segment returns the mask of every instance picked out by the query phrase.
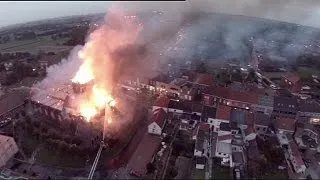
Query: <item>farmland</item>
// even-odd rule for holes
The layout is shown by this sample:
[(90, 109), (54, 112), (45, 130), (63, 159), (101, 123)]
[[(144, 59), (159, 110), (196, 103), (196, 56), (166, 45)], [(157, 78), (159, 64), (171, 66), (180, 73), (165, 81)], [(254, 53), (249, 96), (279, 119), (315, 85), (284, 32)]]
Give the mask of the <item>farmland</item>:
[(9, 52), (24, 51), (28, 51), (31, 53), (36, 53), (40, 50), (42, 50), (47, 51), (51, 49), (60, 50), (64, 50), (70, 48), (69, 46), (62, 46), (63, 43), (68, 40), (66, 38), (54, 40), (49, 37), (43, 37), (32, 40), (25, 40), (17, 41), (19, 40), (11, 41), (9, 42), (4, 44), (0, 44), (0, 52)]

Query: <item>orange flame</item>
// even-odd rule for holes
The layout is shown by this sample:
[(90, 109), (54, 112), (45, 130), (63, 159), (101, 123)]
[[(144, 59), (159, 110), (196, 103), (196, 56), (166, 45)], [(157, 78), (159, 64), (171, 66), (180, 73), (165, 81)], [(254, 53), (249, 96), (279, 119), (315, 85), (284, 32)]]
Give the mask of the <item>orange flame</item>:
[[(138, 34), (143, 27), (139, 24), (137, 24), (138, 18), (134, 17), (125, 19), (122, 13), (116, 9), (112, 9), (107, 15), (108, 23), (101, 26), (89, 35), (88, 40), (82, 49), (78, 54), (78, 56), (83, 62), (78, 71), (72, 80), (73, 83), (85, 84), (93, 80), (94, 80), (91, 91), (85, 93), (89, 93), (88, 99), (82, 100), (79, 106), (80, 114), (85, 117), (89, 122), (99, 111), (106, 106), (115, 107), (116, 102), (112, 96), (110, 90), (113, 86), (112, 81), (113, 81), (114, 67), (115, 63), (112, 55), (117, 49), (133, 43), (136, 39)], [(108, 123), (112, 122), (111, 118)]]

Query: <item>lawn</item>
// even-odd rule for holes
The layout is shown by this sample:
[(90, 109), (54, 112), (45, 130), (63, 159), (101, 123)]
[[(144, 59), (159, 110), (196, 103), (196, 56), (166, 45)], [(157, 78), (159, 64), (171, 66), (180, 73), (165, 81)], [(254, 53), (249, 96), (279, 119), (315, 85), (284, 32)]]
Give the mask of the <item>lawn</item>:
[(41, 148), (41, 149), (37, 155), (36, 158), (37, 162), (39, 162), (43, 164), (54, 166), (64, 167), (75, 168), (81, 168), (85, 166), (86, 158), (85, 156), (81, 156), (73, 155), (68, 153), (60, 152), (52, 150), (49, 150), (45, 148)]
[(23, 143), (22, 141), (23, 145), (23, 150), (25, 154), (29, 157), (30, 157), (35, 149), (41, 144), (40, 140), (38, 140), (33, 136), (29, 135), (25, 135), (24, 138)]
[(193, 179), (205, 179), (205, 171), (203, 170), (196, 169), (194, 168), (192, 175), (193, 173), (192, 178)]
[(224, 167), (217, 165), (213, 165), (213, 169), (212, 171), (213, 175), (212, 175), (214, 179), (231, 179), (230, 174), (230, 169), (228, 167)]

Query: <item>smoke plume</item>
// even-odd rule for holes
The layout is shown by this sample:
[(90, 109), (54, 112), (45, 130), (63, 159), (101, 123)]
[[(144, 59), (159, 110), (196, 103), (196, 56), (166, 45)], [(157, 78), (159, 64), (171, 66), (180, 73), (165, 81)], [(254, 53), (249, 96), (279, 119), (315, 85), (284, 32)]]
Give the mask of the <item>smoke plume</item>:
[[(159, 62), (165, 64), (171, 59), (182, 62), (195, 60), (236, 59), (247, 61), (255, 54), (263, 54), (276, 59), (292, 59), (301, 53), (319, 51), (320, 43), (315, 40), (320, 35), (316, 29), (308, 28), (294, 24), (280, 23), (274, 20), (284, 21), (320, 27), (317, 19), (319, 3), (313, 0), (302, 1), (296, 0), (246, 0), (238, 1), (224, 0), (191, 0), (184, 2), (122, 2), (116, 3), (109, 9), (102, 25), (88, 36), (87, 44), (81, 49), (93, 59), (94, 73), (98, 81), (105, 82), (104, 86), (111, 87), (120, 79), (134, 75), (141, 74), (152, 76), (156, 73), (153, 67), (158, 67)], [(76, 72), (81, 62), (78, 57), (79, 46), (70, 53), (69, 58), (61, 63), (48, 69), (48, 77), (37, 86), (54, 86), (55, 82), (68, 81)], [(252, 18), (247, 16), (267, 18), (272, 20)]]

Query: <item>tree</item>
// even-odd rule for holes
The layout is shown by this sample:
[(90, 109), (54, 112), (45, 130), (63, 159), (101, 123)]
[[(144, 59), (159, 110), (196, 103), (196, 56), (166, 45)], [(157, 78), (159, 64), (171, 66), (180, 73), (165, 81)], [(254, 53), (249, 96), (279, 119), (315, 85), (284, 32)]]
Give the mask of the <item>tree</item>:
[(25, 116), (25, 119), (28, 125), (29, 124), (31, 123), (31, 119), (30, 116)]
[(147, 173), (152, 173), (155, 169), (154, 165), (153, 164), (149, 162), (146, 167), (147, 169)]
[(21, 111), (21, 114), (24, 118), (26, 116), (26, 112), (25, 111)]
[(306, 180), (312, 180), (312, 178), (310, 174), (308, 174), (306, 178)]
[(201, 63), (197, 65), (196, 70), (196, 72), (201, 73), (206, 73), (207, 71), (206, 67), (204, 62), (201, 62)]
[(170, 179), (171, 179), (177, 176), (178, 172), (177, 171), (174, 167), (171, 167), (168, 172), (168, 176), (167, 174), (169, 180)]

